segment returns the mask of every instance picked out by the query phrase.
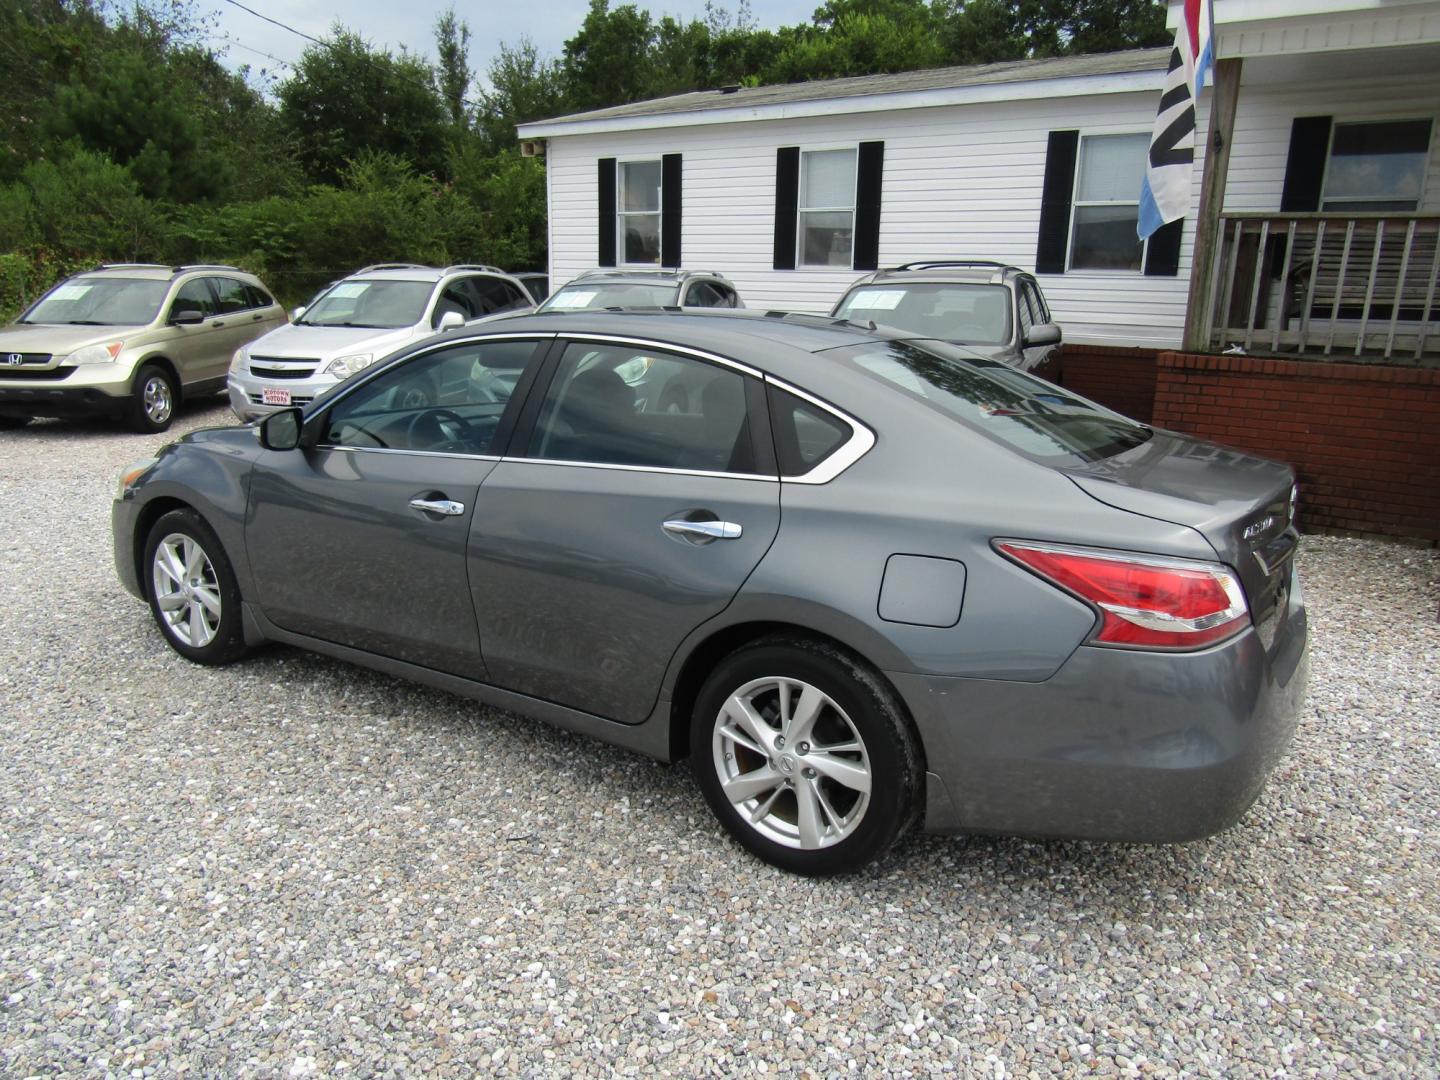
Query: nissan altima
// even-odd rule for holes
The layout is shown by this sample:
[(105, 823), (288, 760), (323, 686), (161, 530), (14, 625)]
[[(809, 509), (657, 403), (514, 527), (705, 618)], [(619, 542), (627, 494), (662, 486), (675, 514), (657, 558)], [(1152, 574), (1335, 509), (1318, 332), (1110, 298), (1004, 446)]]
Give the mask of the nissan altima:
[(792, 872), (817, 875), (854, 870), (881, 856), (909, 829), (1158, 842), (1186, 841), (1229, 827), (1249, 808), (1291, 737), (1305, 684), (1307, 623), (1296, 570), (1295, 480), (1289, 467), (1137, 423), (1030, 375), (957, 347), (812, 316), (662, 312), (525, 315), (418, 343), (370, 367), (303, 409), (277, 411), (255, 426), (198, 431), (124, 470), (112, 510), (116, 565), (126, 589), (149, 604), (163, 639), (189, 661), (228, 664), (266, 642), (287, 643), (433, 685), (667, 760), (689, 757), (701, 791), (725, 829), (756, 856)]

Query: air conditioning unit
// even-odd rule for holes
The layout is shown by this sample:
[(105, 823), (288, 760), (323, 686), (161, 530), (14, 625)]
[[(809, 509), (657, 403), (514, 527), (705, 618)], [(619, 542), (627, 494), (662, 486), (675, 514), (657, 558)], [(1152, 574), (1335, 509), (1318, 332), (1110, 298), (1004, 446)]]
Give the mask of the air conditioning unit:
[(521, 153), (523, 157), (541, 157), (545, 156), (546, 146), (545, 140), (541, 139), (534, 140), (521, 140), (520, 145)]

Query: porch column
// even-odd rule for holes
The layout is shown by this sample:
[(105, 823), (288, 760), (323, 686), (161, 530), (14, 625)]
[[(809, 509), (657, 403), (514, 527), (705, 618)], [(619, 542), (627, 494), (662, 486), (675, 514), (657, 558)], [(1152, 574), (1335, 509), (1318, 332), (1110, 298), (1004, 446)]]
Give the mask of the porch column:
[(1213, 266), (1219, 250), (1219, 223), (1224, 201), (1232, 137), (1242, 66), (1242, 58), (1217, 59), (1214, 68), (1213, 93), (1210, 113), (1207, 150), (1204, 161), (1200, 202), (1197, 217), (1182, 348), (1190, 352), (1202, 352), (1209, 346), (1205, 333), (1206, 316), (1213, 302), (1210, 290)]

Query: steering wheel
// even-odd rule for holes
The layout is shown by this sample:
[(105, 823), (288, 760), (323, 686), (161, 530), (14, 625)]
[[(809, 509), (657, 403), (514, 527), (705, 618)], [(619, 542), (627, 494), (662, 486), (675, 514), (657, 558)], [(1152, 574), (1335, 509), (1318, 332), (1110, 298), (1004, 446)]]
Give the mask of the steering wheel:
[(469, 420), (449, 408), (435, 408), (418, 412), (411, 419), (406, 430), (406, 443), (412, 449), (438, 449), (443, 446), (449, 447), (466, 445), (474, 439), (475, 431)]

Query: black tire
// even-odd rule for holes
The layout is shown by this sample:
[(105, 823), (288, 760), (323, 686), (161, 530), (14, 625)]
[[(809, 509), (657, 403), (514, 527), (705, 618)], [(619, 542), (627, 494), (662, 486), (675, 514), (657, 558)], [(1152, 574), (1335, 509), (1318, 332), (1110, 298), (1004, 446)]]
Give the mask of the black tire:
[[(698, 783), (716, 816), (733, 837), (759, 858), (782, 869), (807, 876), (823, 876), (856, 871), (884, 855), (914, 822), (921, 806), (924, 770), (917, 739), (895, 692), (874, 670), (847, 652), (823, 641), (786, 636), (765, 638), (730, 655), (718, 665), (699, 692), (691, 722), (691, 758)], [(717, 730), (736, 726), (721, 715), (726, 702), (743, 689), (763, 718), (774, 718), (779, 707), (779, 681), (807, 685), (828, 700), (813, 728), (814, 747), (796, 737), (793, 745), (771, 745), (768, 761)], [(842, 760), (868, 772), (869, 792), (864, 797), (831, 779), (833, 765), (819, 773), (805, 762), (818, 763), (819, 746), (844, 743), (851, 738), (852, 731), (862, 749), (848, 754), (822, 754), (827, 762)], [(829, 797), (809, 804), (823, 808), (818, 819), (828, 831), (817, 846), (805, 847), (800, 818), (801, 784), (816, 786)], [(751, 805), (733, 803), (725, 792), (726, 772), (731, 780), (746, 776), (785, 776), (785, 782), (756, 795)], [(772, 799), (771, 809), (757, 826), (750, 817), (765, 799)], [(856, 813), (851, 824), (836, 824)], [(774, 691), (765, 687), (777, 679)]]
[(0, 431), (11, 430), (15, 430), (24, 427), (30, 423), (31, 417), (25, 416), (6, 416), (0, 415)]
[[(216, 534), (198, 513), (188, 508), (165, 513), (155, 524), (146, 538), (141, 569), (142, 579), (152, 614), (168, 644), (187, 660), (208, 665), (223, 665), (241, 658), (250, 650), (244, 640), (239, 589), (231, 564)], [(192, 573), (179, 583), (171, 576), (157, 583), (156, 555), (162, 544), (187, 542), (197, 547), (203, 560), (192, 560)], [(171, 622), (163, 605), (179, 596), (183, 600), (185, 629)], [(219, 603), (218, 620), (201, 601), (200, 592)], [(198, 582), (198, 588), (186, 588)]]
[(135, 378), (126, 422), (132, 430), (144, 434), (152, 434), (164, 431), (170, 427), (180, 400), (173, 376), (162, 366), (151, 363), (141, 366)]

